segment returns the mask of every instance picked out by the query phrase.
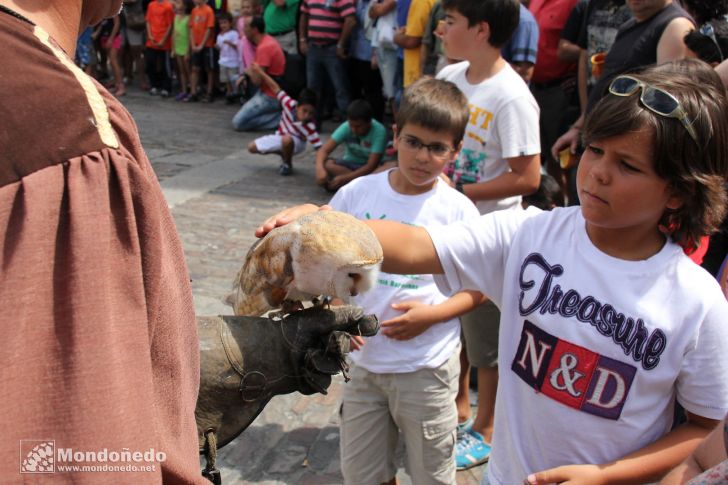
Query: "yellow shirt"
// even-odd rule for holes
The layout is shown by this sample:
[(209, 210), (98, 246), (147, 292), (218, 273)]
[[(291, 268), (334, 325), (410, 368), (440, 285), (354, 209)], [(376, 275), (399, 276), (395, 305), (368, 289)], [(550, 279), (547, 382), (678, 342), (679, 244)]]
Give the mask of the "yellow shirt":
[[(412, 0), (408, 13), (405, 34), (412, 37), (422, 37), (424, 33), (435, 0)], [(410, 49), (404, 49), (404, 62), (403, 66), (404, 72), (404, 80), (403, 85), (406, 87), (421, 77), (422, 73), (420, 54), (421, 47), (420, 46)]]

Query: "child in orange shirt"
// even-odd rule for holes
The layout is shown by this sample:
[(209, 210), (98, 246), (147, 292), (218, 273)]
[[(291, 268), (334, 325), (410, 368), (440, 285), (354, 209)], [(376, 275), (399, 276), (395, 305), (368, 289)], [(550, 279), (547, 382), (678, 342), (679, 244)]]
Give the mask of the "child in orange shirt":
[(146, 68), (148, 77), (151, 85), (150, 94), (168, 97), (171, 90), (171, 79), (168, 71), (171, 40), (175, 15), (173, 5), (167, 0), (156, 0), (148, 4), (146, 15), (147, 25), (147, 37), (145, 53)]
[(215, 41), (214, 31), (215, 21), (214, 11), (206, 4), (205, 0), (194, 0), (195, 6), (191, 13), (189, 22), (190, 28), (190, 39), (192, 71), (191, 76), (191, 94), (184, 101), (197, 101), (197, 91), (200, 75), (200, 71), (204, 69), (207, 75), (207, 86), (206, 93), (201, 100), (205, 102), (211, 102), (214, 79), (213, 75), (215, 67), (214, 47)]

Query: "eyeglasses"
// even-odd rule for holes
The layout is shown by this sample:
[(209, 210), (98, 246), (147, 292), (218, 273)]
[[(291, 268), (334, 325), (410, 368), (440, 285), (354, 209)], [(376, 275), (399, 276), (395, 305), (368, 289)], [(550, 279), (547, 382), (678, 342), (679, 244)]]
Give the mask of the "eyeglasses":
[(680, 121), (696, 144), (700, 145), (697, 139), (697, 135), (687, 114), (675, 97), (669, 93), (659, 88), (646, 84), (639, 80), (630, 76), (618, 76), (611, 83), (609, 87), (609, 93), (619, 96), (630, 96), (641, 90), (640, 100), (643, 105), (651, 111), (663, 117), (674, 118)]
[(419, 149), (426, 148), (430, 155), (435, 158), (441, 160), (446, 158), (451, 152), (455, 151), (452, 147), (439, 143), (426, 144), (417, 138), (409, 135), (401, 135), (399, 138), (405, 148), (413, 152), (419, 152)]
[(717, 40), (713, 26), (707, 22), (701, 26), (699, 30), (700, 34), (710, 38), (715, 45), (718, 51), (720, 58), (721, 63), (724, 59), (724, 57), (721, 48)]

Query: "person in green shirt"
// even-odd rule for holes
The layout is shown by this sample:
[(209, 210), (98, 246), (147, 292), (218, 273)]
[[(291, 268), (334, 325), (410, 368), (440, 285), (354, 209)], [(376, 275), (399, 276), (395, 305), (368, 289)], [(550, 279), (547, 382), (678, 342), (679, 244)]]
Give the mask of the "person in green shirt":
[(266, 27), (266, 33), (276, 38), (284, 51), (288, 54), (294, 55), (298, 54), (296, 36), (296, 20), (300, 0), (263, 0), (263, 16)]
[[(372, 107), (368, 101), (360, 99), (352, 102), (347, 109), (347, 120), (334, 131), (331, 137), (317, 153), (316, 162), (316, 183), (330, 191), (334, 191), (356, 178), (371, 173), (378, 167), (386, 148), (386, 130), (383, 125), (372, 117)], [(339, 144), (345, 144), (345, 153), (343, 158), (337, 159), (330, 156)]]

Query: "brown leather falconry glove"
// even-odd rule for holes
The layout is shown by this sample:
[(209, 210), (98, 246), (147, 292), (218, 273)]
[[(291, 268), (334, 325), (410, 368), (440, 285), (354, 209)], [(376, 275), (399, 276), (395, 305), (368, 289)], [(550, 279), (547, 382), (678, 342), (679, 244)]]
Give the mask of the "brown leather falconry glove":
[(215, 439), (217, 448), (224, 446), (240, 434), (262, 410), (272, 396), (299, 391), (304, 394), (325, 393), (333, 375), (343, 372), (346, 378), (347, 366), (344, 359), (349, 350), (349, 335), (372, 336), (378, 331), (379, 323), (375, 315), (364, 315), (363, 309), (348, 306), (330, 308), (312, 308), (292, 313), (281, 319), (230, 316), (198, 317), (201, 365), (201, 379), (196, 415), (201, 452), (210, 438)]

